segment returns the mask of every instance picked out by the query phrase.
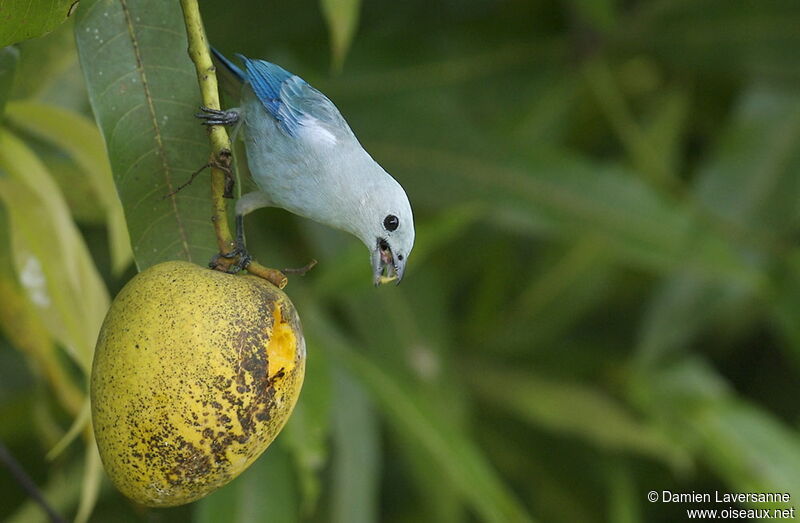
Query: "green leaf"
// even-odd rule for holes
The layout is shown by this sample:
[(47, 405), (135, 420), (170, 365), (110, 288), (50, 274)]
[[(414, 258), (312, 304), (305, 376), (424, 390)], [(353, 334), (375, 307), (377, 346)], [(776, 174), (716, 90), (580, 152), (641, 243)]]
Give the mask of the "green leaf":
[[(605, 290), (610, 286), (610, 269), (603, 242), (591, 235), (581, 238), (575, 238), (565, 253), (554, 260), (547, 259), (539, 265), (531, 267), (530, 277), (519, 277), (520, 284), (514, 284), (520, 291), (517, 299), (500, 321), (489, 312), (506, 306), (507, 295), (495, 291), (495, 297), (491, 300), (493, 281), (487, 280), (483, 296), (476, 300), (470, 323), (474, 328), (473, 337), (494, 344), (498, 347), (518, 347), (519, 351), (527, 353), (537, 348), (550, 346), (562, 334), (578, 321), (596, 304), (607, 297)], [(506, 271), (501, 258), (497, 263), (496, 272), (505, 275)]]
[(17, 77), (12, 94), (13, 99), (41, 99), (46, 93), (56, 91), (60, 94), (64, 89), (60, 84), (65, 74), (72, 70), (77, 70), (83, 92), (83, 98), (81, 107), (86, 107), (88, 103), (79, 68), (73, 28), (73, 24), (63, 24), (44, 37), (31, 40), (22, 43), (17, 46), (20, 50), (20, 61)]
[(107, 219), (106, 212), (96, 193), (86, 172), (61, 150), (46, 144), (31, 143), (37, 147), (36, 153), (45, 165), (60, 189), (74, 219), (79, 224), (87, 224), (103, 226), (107, 226)]
[(0, 169), (8, 175), (0, 178), (0, 196), (11, 218), (12, 243), (16, 269), (22, 284), (41, 319), (56, 340), (63, 345), (85, 373), (89, 373), (96, 338), (110, 302), (106, 288), (70, 215), (63, 197), (44, 166), (22, 142), (7, 131), (0, 131)]
[(471, 383), (482, 397), (497, 408), (514, 414), (524, 420), (552, 431), (577, 436), (602, 448), (640, 453), (660, 459), (672, 465), (685, 466), (689, 460), (684, 450), (665, 437), (657, 429), (638, 420), (620, 403), (596, 388), (578, 384), (542, 378), (527, 372), (494, 370), (483, 366), (473, 374)]
[(651, 52), (681, 66), (694, 68), (703, 72), (742, 73), (748, 76), (756, 75), (774, 78), (788, 78), (796, 80), (800, 74), (800, 66), (793, 51), (800, 45), (800, 35), (796, 29), (800, 21), (800, 4), (791, 0), (762, 0), (758, 2), (732, 2), (728, 0), (696, 0), (698, 1), (653, 2), (645, 3), (629, 25), (632, 40), (624, 40), (629, 47), (643, 47), (642, 52)]
[(300, 521), (298, 511), (299, 501), (295, 483), (291, 458), (281, 446), (279, 439), (252, 465), (231, 483), (197, 502), (194, 506), (193, 519), (194, 523), (214, 523), (222, 521), (233, 523), (260, 523), (267, 520), (271, 523), (292, 523)]
[[(800, 95), (759, 84), (749, 87), (735, 110), (730, 123), (725, 129), (713, 156), (700, 168), (694, 190), (697, 199), (707, 210), (728, 227), (736, 230), (745, 251), (754, 254), (757, 248), (761, 255), (750, 255), (752, 270), (761, 270), (771, 252), (756, 244), (768, 245), (785, 237), (789, 242), (791, 233), (800, 225), (800, 210), (796, 203), (800, 197), (800, 179), (797, 175), (800, 161)], [(747, 304), (759, 289), (734, 281), (717, 279), (690, 269), (684, 269), (673, 274), (656, 289), (644, 319), (638, 349), (642, 363), (655, 364), (665, 355), (678, 349), (690, 347), (692, 341), (728, 313), (739, 313), (732, 323), (743, 327), (754, 317)], [(793, 285), (775, 285), (775, 294), (792, 293)], [(777, 321), (777, 325), (791, 336), (793, 322)], [(781, 305), (792, 301), (780, 298), (775, 309), (780, 318)], [(785, 262), (790, 257), (780, 256)]]
[(616, 459), (608, 466), (609, 496), (609, 516), (608, 520), (617, 523), (639, 523), (643, 521), (639, 507), (641, 495), (633, 478), (633, 475), (625, 463), (621, 463)]
[(592, 29), (599, 30), (609, 30), (613, 28), (615, 24), (617, 16), (617, 0), (569, 0), (568, 3), (574, 12), (578, 14), (584, 23), (588, 23)]
[[(83, 465), (76, 461), (68, 464), (63, 470), (56, 470), (49, 476), (47, 482), (41, 489), (44, 497), (57, 512), (63, 516), (73, 509), (77, 503), (81, 492), (81, 482), (75, 479), (81, 477), (84, 471)], [(31, 523), (44, 521), (41, 506), (32, 499), (29, 499), (5, 519), (5, 523)]]
[(97, 502), (104, 474), (104, 470), (94, 437), (93, 436), (88, 439), (85, 446), (84, 463), (85, 463), (82, 478), (81, 494), (77, 513), (75, 517), (75, 523), (87, 523)]
[(54, 393), (56, 400), (71, 414), (78, 413), (85, 396), (71, 378), (70, 374), (65, 370), (50, 334), (41, 320), (34, 305), (30, 301), (18, 283), (13, 270), (11, 243), (2, 243), (6, 256), (1, 256), (3, 272), (0, 276), (0, 331), (13, 346), (24, 354), (32, 368), (39, 369), (43, 378)]
[(8, 106), (8, 117), (17, 126), (53, 144), (68, 153), (87, 175), (96, 196), (106, 212), (113, 271), (118, 275), (126, 268), (132, 257), (129, 238), (122, 207), (115, 188), (102, 137), (93, 123), (77, 113), (54, 106), (35, 102), (14, 102)]
[(139, 270), (163, 261), (181, 259), (204, 264), (216, 253), (216, 242), (211, 221), (211, 202), (208, 178), (201, 177), (177, 194), (169, 195), (194, 172), (208, 161), (209, 148), (204, 130), (193, 115), (201, 103), (194, 68), (186, 52), (187, 43), (180, 6), (177, 2), (84, 0), (76, 22), (75, 33), (82, 68), (85, 76), (92, 108), (104, 137), (118, 193), (124, 209), (136, 263)]
[(377, 498), (379, 487), (380, 455), (380, 437), (377, 416), (370, 400), (363, 388), (349, 375), (339, 368), (335, 374), (335, 386), (334, 405), (332, 413), (334, 446), (333, 473), (331, 493), (332, 498), (331, 519), (332, 523), (367, 523), (378, 521)]
[(800, 460), (800, 438), (797, 431), (786, 426), (769, 413), (753, 405), (740, 401), (734, 401), (698, 412), (691, 423), (703, 442), (702, 457), (737, 492), (789, 492), (793, 501), (791, 505), (800, 509)]
[[(471, 225), (486, 215), (485, 206), (478, 204), (452, 207), (434, 219), (416, 225), (416, 238), (413, 255), (413, 261), (409, 267), (407, 274), (414, 274), (417, 266), (422, 267), (427, 259), (446, 248), (461, 235), (465, 234)], [(364, 263), (365, 253), (363, 245), (354, 245), (345, 252), (339, 255), (340, 261), (335, 264), (323, 265), (316, 269), (315, 292), (318, 296), (331, 296), (358, 285), (369, 278), (369, 267)]]
[(361, 0), (320, 0), (321, 8), (330, 32), (331, 48), (334, 70), (340, 70), (353, 39), (358, 25), (359, 13)]
[[(492, 42), (479, 52), (469, 52), (459, 56), (439, 56), (431, 60), (420, 58), (418, 62), (408, 66), (399, 67), (386, 71), (385, 58), (374, 61), (378, 66), (374, 72), (340, 76), (318, 86), (338, 104), (344, 99), (363, 99), (397, 94), (409, 90), (417, 94), (424, 93), (446, 86), (473, 81), (477, 79), (494, 77), (520, 65), (541, 62), (549, 64), (563, 57), (566, 47), (560, 37), (550, 39), (508, 43), (499, 46)], [(385, 125), (385, 120), (378, 120), (379, 125)], [(430, 119), (430, 113), (423, 116)], [(427, 105), (426, 112), (432, 108)]]
[[(0, 205), (0, 275), (10, 281), (16, 280), (16, 275), (13, 270), (13, 260), (11, 248), (12, 242), (11, 226), (9, 213), (5, 206)], [(0, 172), (0, 176), (2, 176), (3, 172)]]
[(583, 69), (587, 79), (587, 87), (593, 91), (599, 106), (605, 115), (611, 127), (626, 150), (631, 162), (648, 182), (657, 188), (666, 189), (674, 187), (675, 182), (673, 178), (674, 174), (668, 170), (656, 146), (648, 137), (634, 117), (615, 75), (608, 63), (602, 59), (597, 59), (588, 63)]
[(786, 425), (769, 412), (735, 395), (720, 376), (704, 360), (684, 358), (671, 365), (657, 368), (636, 377), (635, 384), (639, 399), (645, 400), (642, 407), (658, 415), (664, 425), (664, 430), (697, 450), (695, 455), (729, 485), (731, 492), (787, 492), (791, 494), (792, 504), (797, 507), (800, 496), (800, 439), (797, 430)]
[(737, 226), (749, 229), (763, 238), (789, 233), (800, 225), (800, 207), (796, 204), (800, 196), (800, 176), (796, 175), (800, 167), (800, 95), (790, 90), (762, 84), (756, 84), (747, 89), (743, 98), (737, 106), (730, 124), (723, 132), (719, 145), (709, 162), (701, 167), (696, 188), (697, 197), (716, 215)]
[[(747, 247), (754, 261), (766, 270), (767, 264), (772, 261), (780, 267), (779, 276), (771, 282), (770, 294), (775, 298), (769, 302), (776, 330), (789, 341), (795, 355), (800, 354), (800, 332), (796, 321), (798, 280), (797, 257), (785, 252), (785, 245), (796, 245), (796, 233), (800, 228), (800, 177), (797, 173), (800, 168), (800, 96), (792, 90), (761, 83), (749, 86), (736, 108), (730, 125), (725, 129), (715, 155), (701, 170), (696, 192), (700, 200), (718, 217), (749, 241)], [(741, 308), (741, 323), (753, 315), (744, 303)]]
[(668, 91), (654, 101), (644, 130), (653, 149), (662, 159), (660, 163), (664, 165), (667, 171), (673, 173), (679, 172), (683, 141), (689, 114), (689, 95), (683, 90)]
[(327, 460), (328, 450), (328, 439), (330, 427), (331, 395), (331, 380), (329, 366), (325, 354), (317, 352), (308, 358), (302, 393), (284, 429), (284, 436), (282, 440), (290, 451), (296, 463), (303, 499), (302, 507), (304, 515), (312, 513), (317, 504), (321, 489), (320, 476)]
[(2, 117), (5, 107), (13, 86), (15, 74), (19, 57), (19, 51), (14, 47), (9, 47), (11, 46), (0, 49), (0, 117)]
[(689, 347), (692, 340), (719, 310), (721, 294), (719, 287), (713, 285), (707, 279), (687, 271), (682, 271), (668, 278), (658, 286), (645, 310), (645, 314), (640, 329), (637, 351), (640, 365), (656, 365), (663, 361), (666, 355), (683, 348)]
[(55, 394), (57, 400), (68, 413), (77, 414), (83, 403), (88, 403), (85, 396), (73, 381), (61, 362), (53, 339), (37, 313), (36, 307), (25, 294), (14, 269), (14, 258), (10, 216), (4, 204), (0, 206), (0, 330), (9, 343), (25, 355), (31, 367), (37, 369)]
[(507, 216), (513, 214), (518, 223), (528, 225), (528, 232), (540, 237), (543, 224), (548, 227), (548, 233), (570, 240), (577, 234), (591, 233), (606, 246), (606, 250), (617, 262), (665, 274), (679, 267), (691, 267), (714, 278), (733, 280), (742, 285), (758, 285), (764, 276), (742, 261), (729, 240), (697, 218), (687, 204), (659, 194), (626, 169), (611, 165), (593, 164), (582, 158), (553, 149), (537, 149), (526, 167), (520, 166), (522, 158), (511, 164), (505, 160), (428, 147), (393, 144), (382, 144), (370, 149), (395, 169), (402, 169), (410, 182), (427, 190), (416, 195), (418, 199), (434, 206), (442, 193), (455, 201), (480, 202), (495, 214)]
[(426, 402), (419, 398), (413, 389), (396, 380), (379, 367), (355, 351), (351, 350), (336, 331), (316, 313), (306, 309), (305, 322), (309, 331), (325, 341), (322, 345), (330, 348), (332, 354), (354, 374), (371, 394), (379, 405), (384, 418), (406, 442), (419, 446), (442, 470), (443, 474), (469, 505), (486, 521), (530, 521), (530, 517), (498, 477), (483, 454), (463, 432), (444, 420), (428, 407)]
[(81, 433), (90, 422), (91, 412), (91, 403), (89, 397), (87, 396), (80, 411), (73, 421), (73, 423), (65, 434), (53, 448), (47, 453), (46, 458), (51, 461), (58, 457)]
[(571, 111), (575, 111), (576, 101), (579, 97), (579, 77), (571, 71), (567, 74), (547, 76), (536, 84), (535, 96), (519, 111), (519, 122), (513, 134), (522, 148), (532, 143), (557, 143), (564, 139), (570, 122)]
[(797, 320), (797, 312), (800, 308), (800, 249), (795, 248), (784, 258), (781, 273), (776, 280), (775, 286), (778, 292), (771, 304), (773, 316), (773, 321), (776, 327), (792, 348), (795, 354), (800, 355), (800, 324)]
[(38, 0), (0, 0), (0, 11), (3, 17), (3, 22), (0, 26), (0, 47), (40, 36), (52, 30), (73, 15), (79, 4), (79, 0), (53, 0), (46, 2)]

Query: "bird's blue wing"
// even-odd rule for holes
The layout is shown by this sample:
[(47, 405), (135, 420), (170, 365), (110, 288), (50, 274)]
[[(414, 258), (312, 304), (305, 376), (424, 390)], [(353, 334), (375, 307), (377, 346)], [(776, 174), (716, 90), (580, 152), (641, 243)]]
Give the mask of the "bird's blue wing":
[(270, 62), (249, 59), (240, 55), (246, 66), (247, 79), (257, 97), (268, 112), (288, 135), (294, 137), (303, 131), (310, 131), (312, 136), (330, 141), (345, 134), (352, 134), (347, 124), (334, 104), (324, 95), (299, 77)]
[(296, 121), (287, 120), (280, 95), (281, 85), (293, 75), (279, 66), (265, 61), (250, 59), (241, 55), (237, 55), (244, 62), (246, 70), (246, 78), (259, 100), (272, 117), (276, 119), (290, 136), (295, 136)]

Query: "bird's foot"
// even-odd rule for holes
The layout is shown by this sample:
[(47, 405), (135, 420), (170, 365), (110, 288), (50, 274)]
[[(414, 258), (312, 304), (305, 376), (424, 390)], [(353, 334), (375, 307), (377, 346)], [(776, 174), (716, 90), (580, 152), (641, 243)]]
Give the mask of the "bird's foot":
[[(220, 270), (231, 274), (235, 274), (248, 267), (253, 260), (246, 248), (245, 243), (244, 223), (243, 222), (244, 216), (239, 213), (236, 217), (236, 237), (233, 249), (225, 253), (221, 252), (214, 256), (209, 263), (209, 267), (216, 270)], [(230, 263), (229, 260), (235, 260)]]
[(283, 289), (287, 284), (288, 280), (285, 274), (281, 271), (262, 266), (258, 263), (242, 248), (238, 247), (227, 253), (220, 253), (216, 255), (210, 260), (209, 265), (211, 269), (216, 270), (230, 274), (235, 274), (245, 269), (251, 274), (267, 280), (279, 289)]
[[(212, 258), (209, 263), (210, 268), (231, 274), (237, 273), (246, 268), (248, 273), (265, 279), (280, 289), (284, 288), (288, 281), (286, 275), (278, 270), (263, 266), (256, 262), (248, 252), (245, 245), (243, 214), (236, 214), (236, 238), (231, 251), (219, 253)], [(315, 260), (304, 268), (303, 272), (307, 271), (316, 264)]]
[(201, 106), (199, 110), (203, 111), (194, 115), (201, 120), (203, 125), (211, 126), (216, 125), (232, 125), (237, 123), (240, 117), (239, 112), (235, 110), (219, 110)]
[(225, 253), (218, 253), (210, 260), (209, 265), (210, 268), (231, 274), (235, 274), (248, 267), (253, 259), (243, 244), (238, 243), (232, 250)]

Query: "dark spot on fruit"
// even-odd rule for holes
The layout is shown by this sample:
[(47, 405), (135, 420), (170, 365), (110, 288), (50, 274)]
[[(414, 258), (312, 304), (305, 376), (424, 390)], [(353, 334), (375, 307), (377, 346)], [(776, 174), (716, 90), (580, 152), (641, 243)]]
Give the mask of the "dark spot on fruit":
[(285, 376), (285, 369), (282, 367), (279, 371), (274, 374), (269, 380), (269, 387), (274, 387), (274, 383)]
[[(171, 485), (175, 486), (189, 481), (193, 482), (201, 478), (206, 478), (212, 470), (212, 465), (209, 456), (203, 451), (181, 437), (177, 437), (177, 442), (178, 446), (177, 453), (173, 457), (174, 466), (166, 472), (165, 476), (167, 480)], [(166, 453), (162, 457), (164, 463), (169, 463)], [(171, 452), (175, 453), (174, 448)]]

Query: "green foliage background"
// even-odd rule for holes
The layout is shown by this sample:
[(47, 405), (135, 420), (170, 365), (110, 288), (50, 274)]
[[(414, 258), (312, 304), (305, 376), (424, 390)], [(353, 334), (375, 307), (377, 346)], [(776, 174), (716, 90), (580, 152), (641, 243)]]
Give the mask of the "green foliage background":
[[(201, 265), (214, 249), (206, 177), (171, 200), (162, 197), (208, 157), (205, 136), (192, 117), (200, 97), (184, 46), (178, 2), (83, 0), (71, 20), (48, 35), (0, 51), (0, 99), (7, 100), (0, 135), (0, 438), (42, 488), (51, 504), (66, 517), (97, 521), (337, 521), (672, 521), (685, 519), (684, 505), (647, 502), (647, 492), (788, 492), (800, 500), (800, 129), (800, 4), (795, 0), (559, 0), (202, 2), (209, 40), (222, 51), (269, 59), (304, 77), (335, 101), (371, 154), (404, 185), (414, 206), (418, 241), (401, 287), (371, 288), (367, 253), (355, 239), (275, 210), (258, 211), (247, 220), (249, 247), (259, 260), (274, 267), (298, 266), (315, 257), (321, 265), (286, 288), (303, 318), (309, 346), (308, 373), (299, 405), (284, 432), (255, 465), (228, 486), (191, 506), (157, 511), (131, 505), (105, 481), (86, 422), (86, 378), (96, 333), (110, 299), (137, 269), (167, 258), (191, 257)], [(0, 472), (0, 520), (37, 522), (44, 516), (2, 468)], [(140, 37), (140, 58), (155, 97), (150, 107), (136, 76), (130, 35)], [(155, 116), (162, 148), (152, 152), (153, 130), (145, 124)], [(62, 15), (41, 14), (43, 33)]]

